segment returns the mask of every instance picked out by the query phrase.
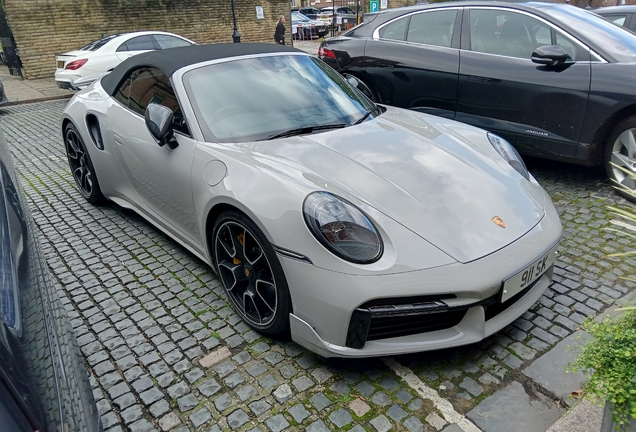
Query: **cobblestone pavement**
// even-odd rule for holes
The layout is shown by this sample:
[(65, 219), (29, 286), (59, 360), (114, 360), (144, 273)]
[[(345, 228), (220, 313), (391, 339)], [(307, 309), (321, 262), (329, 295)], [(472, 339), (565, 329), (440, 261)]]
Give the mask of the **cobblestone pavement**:
[[(216, 277), (207, 266), (134, 213), (112, 205), (96, 207), (85, 202), (75, 188), (64, 152), (60, 129), (60, 117), (66, 101), (59, 101), (11, 107), (0, 111), (0, 125), (5, 132), (35, 220), (47, 261), (67, 308), (88, 368), (106, 431), (188, 430), (207, 431), (230, 430), (366, 430), (479, 430), (464, 415), (485, 398), (514, 380), (526, 385), (528, 380), (519, 370), (577, 329), (587, 316), (594, 316), (635, 287), (618, 277), (633, 271), (636, 262), (607, 258), (608, 253), (626, 250), (628, 242), (603, 229), (611, 224), (605, 204), (629, 205), (613, 194), (602, 173), (585, 168), (543, 161), (530, 161), (530, 169), (551, 194), (564, 222), (564, 236), (555, 272), (555, 282), (535, 306), (512, 325), (483, 342), (462, 348), (384, 359), (324, 361), (290, 341), (272, 341), (253, 331), (233, 312)], [(571, 403), (546, 393), (548, 400), (560, 405)]]

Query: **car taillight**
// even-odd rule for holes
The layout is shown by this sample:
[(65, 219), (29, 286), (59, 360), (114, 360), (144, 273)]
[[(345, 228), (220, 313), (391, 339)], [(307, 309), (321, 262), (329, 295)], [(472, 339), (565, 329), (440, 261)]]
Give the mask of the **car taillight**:
[(80, 60), (75, 60), (71, 62), (66, 65), (65, 70), (76, 70), (83, 66), (88, 60), (86, 59), (78, 59)]
[(336, 57), (333, 51), (325, 48), (323, 47), (319, 47), (318, 54), (320, 58), (327, 58), (336, 59)]

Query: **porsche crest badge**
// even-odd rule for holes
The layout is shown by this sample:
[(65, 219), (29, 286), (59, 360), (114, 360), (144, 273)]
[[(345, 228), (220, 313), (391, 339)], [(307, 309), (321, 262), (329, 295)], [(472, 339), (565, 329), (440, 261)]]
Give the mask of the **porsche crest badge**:
[(504, 222), (499, 216), (496, 216), (492, 218), (492, 221), (498, 226), (502, 228), (506, 228), (506, 224)]

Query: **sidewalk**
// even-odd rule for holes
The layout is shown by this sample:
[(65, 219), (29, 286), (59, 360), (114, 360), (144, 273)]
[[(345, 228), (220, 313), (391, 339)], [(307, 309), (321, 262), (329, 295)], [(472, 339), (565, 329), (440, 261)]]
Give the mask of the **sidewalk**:
[(315, 40), (293, 40), (293, 47), (299, 49), (308, 53), (316, 57), (318, 53), (318, 49), (320, 45), (320, 38)]
[(43, 79), (27, 80), (18, 76), (10, 75), (6, 66), (0, 66), (0, 77), (8, 100), (9, 102), (4, 106), (58, 99), (69, 98), (76, 92), (72, 90), (62, 89), (57, 87), (53, 77)]

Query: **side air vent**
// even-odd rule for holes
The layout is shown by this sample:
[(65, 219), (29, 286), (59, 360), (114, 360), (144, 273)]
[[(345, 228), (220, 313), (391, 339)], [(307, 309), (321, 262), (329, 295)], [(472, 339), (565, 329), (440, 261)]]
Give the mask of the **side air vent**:
[(96, 116), (92, 114), (88, 114), (86, 117), (86, 122), (88, 131), (92, 141), (96, 147), (100, 150), (104, 150), (104, 145), (100, 127), (99, 122)]

